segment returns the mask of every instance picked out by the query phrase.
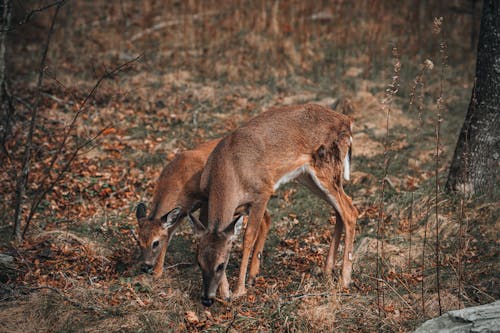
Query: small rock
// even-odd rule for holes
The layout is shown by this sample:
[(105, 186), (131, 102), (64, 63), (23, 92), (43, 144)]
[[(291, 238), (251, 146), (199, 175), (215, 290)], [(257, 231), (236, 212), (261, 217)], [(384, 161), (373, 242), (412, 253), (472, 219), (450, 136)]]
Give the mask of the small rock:
[(429, 320), (420, 326), (414, 333), (446, 332), (461, 333), (477, 332), (486, 333), (500, 332), (500, 300), (492, 303), (484, 305), (451, 311), (437, 318)]

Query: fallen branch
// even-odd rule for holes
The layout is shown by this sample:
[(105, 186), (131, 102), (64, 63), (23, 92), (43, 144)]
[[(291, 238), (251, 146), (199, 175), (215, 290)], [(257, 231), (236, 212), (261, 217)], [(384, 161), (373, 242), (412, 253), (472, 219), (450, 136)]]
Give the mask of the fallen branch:
[(290, 295), (285, 296), (288, 298), (290, 298), (299, 299), (309, 297), (328, 297), (333, 296), (331, 292), (324, 292), (322, 293), (305, 293)]

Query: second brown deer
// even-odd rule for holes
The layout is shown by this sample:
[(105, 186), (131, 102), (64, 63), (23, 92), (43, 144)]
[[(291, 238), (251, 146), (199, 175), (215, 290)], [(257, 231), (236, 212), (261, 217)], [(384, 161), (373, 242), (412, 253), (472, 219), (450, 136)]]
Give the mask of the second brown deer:
[[(138, 235), (134, 234), (141, 251), (142, 271), (147, 272), (152, 272), (155, 278), (159, 278), (162, 274), (166, 252), (170, 241), (180, 223), (189, 211), (195, 206), (200, 207), (200, 220), (206, 225), (207, 215), (206, 197), (200, 189), (200, 182), (201, 174), (209, 155), (221, 139), (217, 139), (202, 144), (191, 150), (184, 151), (176, 155), (174, 159), (164, 167), (157, 182), (152, 204), (152, 210), (148, 217), (146, 213), (146, 207), (142, 202), (138, 206), (136, 212), (139, 228)], [(264, 244), (270, 225), (270, 218), (266, 211), (259, 233), (259, 240), (256, 244), (255, 252), (261, 254)], [(220, 289), (222, 298), (229, 298), (230, 293), (226, 277), (223, 276)], [(255, 270), (259, 271), (260, 261), (255, 261), (253, 265)]]
[[(332, 206), (336, 213), (336, 222), (334, 234), (325, 263), (324, 271), (328, 276), (332, 272), (342, 231), (345, 227), (345, 240), (342, 275), (343, 286), (348, 287), (351, 281), (353, 243), (358, 212), (351, 200), (343, 191), (342, 178), (348, 179), (352, 138), (351, 129), (351, 118), (318, 105), (308, 105), (277, 107), (261, 114), (220, 141), (209, 157), (201, 177), (201, 190), (208, 194), (208, 222), (202, 223), (190, 214), (194, 230), (199, 239), (197, 259), (202, 272), (203, 283), (202, 292), (202, 304), (206, 306), (212, 305), (218, 285), (225, 280), (225, 271), (233, 242), (242, 228), (242, 217), (234, 218), (235, 211), (243, 208), (248, 211), (249, 217), (244, 237), (242, 258), (237, 288), (233, 296), (237, 297), (246, 294), (245, 280), (251, 251), (257, 239), (258, 232), (268, 201), (273, 193), (280, 185), (295, 179), (309, 188), (312, 192)], [(251, 265), (248, 279), (254, 279), (256, 273)]]

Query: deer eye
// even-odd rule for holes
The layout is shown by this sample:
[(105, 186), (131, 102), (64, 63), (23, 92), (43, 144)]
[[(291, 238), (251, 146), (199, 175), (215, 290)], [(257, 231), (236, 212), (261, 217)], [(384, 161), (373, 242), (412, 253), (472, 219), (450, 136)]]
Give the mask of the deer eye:
[(159, 246), (159, 242), (160, 241), (156, 240), (152, 243), (152, 248), (155, 249)]
[(224, 269), (224, 265), (223, 263), (219, 265), (218, 265), (216, 269), (216, 272), (220, 272)]

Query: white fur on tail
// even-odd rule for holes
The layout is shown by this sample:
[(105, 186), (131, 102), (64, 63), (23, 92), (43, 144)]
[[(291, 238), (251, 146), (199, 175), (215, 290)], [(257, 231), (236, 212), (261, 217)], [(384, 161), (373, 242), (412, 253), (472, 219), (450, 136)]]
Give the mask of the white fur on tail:
[(344, 171), (343, 176), (346, 181), (350, 180), (350, 159), (351, 153), (350, 155), (352, 142), (352, 137), (350, 137), (350, 144), (349, 149), (346, 154), (346, 156), (344, 160)]
[(350, 178), (350, 164), (349, 153), (347, 153), (345, 158), (344, 161), (344, 171), (343, 175), (344, 179), (348, 181)]

